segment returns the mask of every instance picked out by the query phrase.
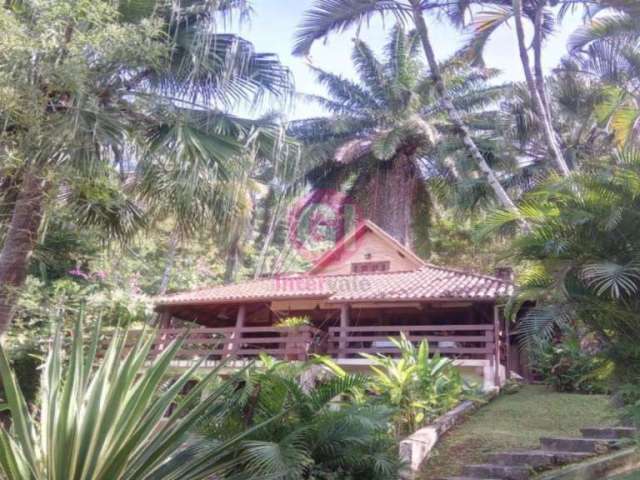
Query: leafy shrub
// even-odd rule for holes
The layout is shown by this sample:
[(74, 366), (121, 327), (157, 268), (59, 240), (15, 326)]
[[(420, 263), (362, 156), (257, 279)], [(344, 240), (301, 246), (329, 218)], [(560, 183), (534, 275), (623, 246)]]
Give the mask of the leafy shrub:
[(621, 385), (616, 389), (616, 393), (614, 397), (614, 402), (618, 404), (618, 406), (622, 408), (622, 420), (626, 423), (638, 427), (640, 426), (640, 381), (633, 383), (626, 383)]
[(390, 339), (400, 352), (400, 359), (395, 359), (380, 354), (376, 355), (361, 354), (373, 363), (372, 369), (373, 373), (369, 387), (382, 403), (392, 406), (396, 412), (394, 419), (396, 436), (400, 437), (411, 433), (455, 406), (465, 397), (475, 395), (473, 387), (465, 382), (451, 359), (445, 358), (437, 354), (430, 356), (428, 342), (423, 340), (417, 348), (403, 335), (398, 339)]
[(608, 386), (607, 377), (609, 372), (608, 362), (598, 355), (584, 350), (577, 335), (566, 336), (560, 341), (539, 340), (533, 344), (531, 355), (533, 369), (543, 380), (555, 390), (561, 392), (595, 394), (608, 392)]
[[(39, 368), (42, 364), (45, 353), (41, 343), (38, 338), (17, 343), (12, 343), (7, 346), (7, 353), (12, 368), (27, 403), (30, 404), (34, 402), (40, 385), (40, 373)], [(5, 395), (2, 388), (0, 388), (0, 396), (4, 397)]]
[[(212, 415), (203, 421), (201, 431), (211, 439), (240, 434), (247, 429), (251, 432), (243, 443), (242, 461), (240, 468), (260, 478), (272, 478), (298, 480), (389, 480), (398, 478), (399, 461), (397, 457), (397, 446), (389, 431), (391, 410), (383, 405), (374, 405), (357, 401), (358, 393), (366, 388), (369, 379), (360, 375), (326, 375), (317, 375), (318, 366), (298, 365), (262, 357), (263, 367), (251, 367), (238, 383), (233, 395), (229, 395), (221, 410), (225, 415)], [(286, 471), (287, 475), (272, 477), (277, 471)]]

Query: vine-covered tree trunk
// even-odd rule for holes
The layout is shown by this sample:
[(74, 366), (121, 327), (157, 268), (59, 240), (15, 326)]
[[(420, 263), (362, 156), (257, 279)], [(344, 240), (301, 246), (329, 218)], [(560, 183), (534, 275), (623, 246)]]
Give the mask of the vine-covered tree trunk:
[(358, 205), (361, 210), (360, 214), (371, 220), (404, 245), (411, 247), (413, 242), (412, 228), (414, 208), (419, 179), (419, 174), (411, 158), (405, 154), (399, 152), (388, 164), (384, 164), (372, 173), (366, 186), (358, 197)]
[(38, 232), (42, 219), (43, 200), (45, 191), (43, 179), (39, 178), (33, 171), (27, 170), (24, 175), (20, 191), (16, 199), (10, 223), (0, 255), (0, 336), (9, 328), (16, 297), (19, 289), (23, 284), (26, 278), (29, 259), (36, 244)]

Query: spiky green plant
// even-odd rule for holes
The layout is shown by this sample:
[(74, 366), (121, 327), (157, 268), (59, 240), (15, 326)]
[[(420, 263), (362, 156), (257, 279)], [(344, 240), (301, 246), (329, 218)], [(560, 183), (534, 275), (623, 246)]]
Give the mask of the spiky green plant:
[[(192, 430), (203, 414), (222, 405), (221, 398), (229, 392), (230, 383), (223, 382), (211, 387), (220, 367), (211, 371), (177, 405), (176, 400), (195, 372), (197, 364), (167, 385), (171, 364), (184, 339), (173, 342), (151, 363), (148, 357), (155, 340), (154, 332), (142, 335), (132, 348), (125, 331), (115, 331), (103, 358), (99, 358), (101, 336), (97, 327), (88, 343), (84, 341), (80, 321), (73, 332), (68, 354), (64, 346), (65, 335), (60, 329), (53, 339), (42, 373), (40, 398), (34, 410), (30, 409), (11, 369), (4, 349), (0, 348), (0, 373), (7, 410), (10, 416), (10, 427), (0, 426), (0, 476), (9, 480), (122, 480), (126, 479), (185, 480), (224, 478), (234, 464), (241, 440), (248, 432), (244, 430), (221, 441), (206, 441), (193, 435)], [(171, 405), (176, 405), (170, 415), (166, 414)]]

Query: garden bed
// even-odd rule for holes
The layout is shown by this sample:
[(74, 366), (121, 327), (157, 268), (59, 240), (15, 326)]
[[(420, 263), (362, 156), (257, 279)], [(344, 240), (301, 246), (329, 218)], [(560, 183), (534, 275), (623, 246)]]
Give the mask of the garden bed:
[(481, 463), (487, 455), (499, 451), (537, 447), (541, 436), (579, 436), (580, 428), (596, 425), (613, 425), (616, 421), (607, 396), (556, 393), (543, 386), (524, 386), (518, 393), (502, 395), (467, 418), (465, 422), (453, 428), (443, 437), (434, 450), (431, 457), (422, 467), (420, 480), (434, 480), (445, 476), (459, 474), (464, 464)]

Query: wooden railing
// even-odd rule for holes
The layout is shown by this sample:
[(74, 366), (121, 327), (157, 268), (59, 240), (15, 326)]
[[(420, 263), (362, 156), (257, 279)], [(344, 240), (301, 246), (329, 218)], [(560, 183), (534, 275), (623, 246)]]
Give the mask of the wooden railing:
[[(362, 359), (360, 353), (383, 354), (395, 357), (400, 353), (388, 339), (400, 337), (402, 333), (415, 344), (426, 339), (430, 346), (430, 352), (461, 359), (488, 359), (494, 361), (497, 352), (494, 325), (403, 325), (331, 327), (327, 333), (309, 326), (293, 328), (267, 326), (261, 327), (198, 328), (190, 330), (175, 359), (182, 360), (206, 359), (215, 361), (225, 358), (256, 358), (261, 352), (279, 359), (306, 360), (311, 353), (328, 354), (334, 358), (349, 359)], [(165, 350), (170, 343), (186, 333), (185, 328), (159, 329), (153, 345), (153, 353), (157, 354)], [(129, 333), (128, 344), (132, 345), (140, 334), (138, 330)]]
[[(279, 359), (300, 360), (305, 360), (310, 353), (315, 353), (324, 350), (323, 343), (326, 335), (319, 330), (308, 326), (293, 328), (267, 327), (215, 328), (203, 328), (191, 329), (176, 357), (177, 360), (193, 360), (203, 358), (207, 360), (219, 360), (223, 358), (256, 358), (261, 352)], [(162, 329), (157, 332), (157, 337), (153, 346), (153, 353), (156, 355), (166, 349), (172, 341), (184, 335), (188, 331), (184, 329)], [(129, 342), (133, 342), (141, 332), (129, 332)]]
[(469, 359), (474, 358), (482, 358), (491, 359), (496, 354), (494, 325), (413, 325), (365, 326), (333, 327), (329, 328), (328, 352), (332, 357), (345, 358), (361, 358), (360, 353), (381, 354), (392, 356), (398, 356), (399, 352), (389, 340), (390, 337), (398, 338), (403, 332), (410, 342), (416, 343), (426, 339), (429, 343), (431, 353), (438, 352), (444, 356)]

